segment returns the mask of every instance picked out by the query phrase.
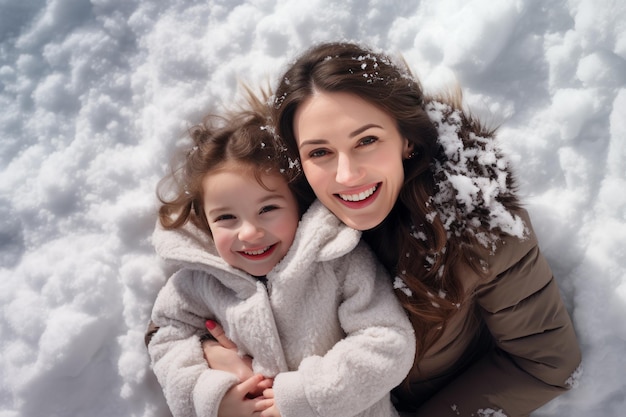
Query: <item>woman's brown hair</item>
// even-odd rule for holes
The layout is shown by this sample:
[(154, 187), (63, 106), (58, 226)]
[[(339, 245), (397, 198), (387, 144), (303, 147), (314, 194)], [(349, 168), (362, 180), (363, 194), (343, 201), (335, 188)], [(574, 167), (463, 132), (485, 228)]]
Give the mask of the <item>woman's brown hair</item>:
[[(443, 185), (447, 180), (443, 169), (449, 158), (439, 140), (438, 123), (429, 117), (429, 108), (436, 106), (444, 121), (448, 118), (456, 118), (457, 134), (467, 145), (479, 148), (486, 146), (483, 139), (492, 140), (494, 132), (486, 129), (477, 121), (461, 110), (460, 96), (434, 97), (425, 96), (420, 84), (412, 75), (404, 63), (398, 64), (385, 55), (353, 43), (326, 43), (314, 47), (303, 54), (291, 65), (280, 80), (274, 98), (273, 115), (278, 135), (285, 141), (288, 155), (293, 161), (299, 158), (293, 123), (295, 113), (299, 105), (317, 92), (345, 92), (353, 94), (385, 111), (396, 120), (398, 130), (413, 146), (414, 157), (404, 162), (405, 180), (398, 199), (392, 211), (378, 227), (364, 232), (364, 237), (390, 271), (404, 282), (396, 293), (413, 322), (417, 338), (417, 360), (440, 337), (447, 322), (457, 311), (468, 295), (461, 279), (455, 272), (460, 264), (467, 264), (480, 276), (486, 275), (482, 260), (488, 252), (485, 237), (496, 240), (502, 232), (490, 224), (489, 215), (482, 207), (465, 207), (452, 196), (437, 198), (451, 190)], [(509, 175), (506, 190), (496, 197), (506, 208), (515, 208), (518, 202), (512, 193), (513, 183)], [(295, 183), (303, 194), (313, 195), (312, 189), (301, 172)], [(481, 175), (495, 175), (489, 167), (476, 163), (471, 169), (481, 171)]]

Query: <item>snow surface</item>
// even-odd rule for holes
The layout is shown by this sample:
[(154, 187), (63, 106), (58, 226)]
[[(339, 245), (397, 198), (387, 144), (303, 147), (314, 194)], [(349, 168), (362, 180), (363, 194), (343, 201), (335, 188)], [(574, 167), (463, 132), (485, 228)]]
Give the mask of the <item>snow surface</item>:
[(345, 39), (362, 41), (392, 53), (401, 53), (430, 92), (460, 82), (472, 110), (500, 127), (499, 136), (515, 168), (542, 247), (560, 283), (565, 302), (572, 314), (584, 355), (585, 372), (576, 389), (541, 408), (536, 416), (622, 416), (626, 405), (626, 147), (626, 3), (621, 0), (566, 0), (554, 2), (535, 0), (364, 0), (148, 1), (126, 0), (0, 0), (0, 417), (81, 416), (169, 416), (159, 388), (149, 370), (142, 336), (153, 301), (168, 272), (155, 258), (149, 240), (155, 219), (154, 188), (188, 127), (210, 109), (230, 105), (237, 95), (239, 79), (256, 86), (275, 79), (295, 55), (315, 41)]

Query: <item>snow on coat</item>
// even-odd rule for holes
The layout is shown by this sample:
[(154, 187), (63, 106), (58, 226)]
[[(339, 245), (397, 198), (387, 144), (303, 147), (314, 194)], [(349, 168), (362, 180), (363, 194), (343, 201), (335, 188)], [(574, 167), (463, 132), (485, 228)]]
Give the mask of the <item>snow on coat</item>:
[[(486, 276), (480, 278), (468, 264), (460, 264), (455, 271), (468, 295), (467, 300), (458, 306), (459, 310), (448, 322), (440, 338), (425, 353), (406, 382), (394, 390), (399, 406), (416, 417), (528, 416), (531, 412), (574, 386), (581, 373), (581, 354), (572, 322), (560, 295), (556, 280), (540, 249), (528, 212), (524, 208), (510, 208), (503, 202), (517, 201), (510, 167), (492, 135), (477, 131), (476, 126), (470, 126), (460, 110), (447, 103), (433, 101), (425, 108), (438, 130), (438, 139), (446, 158), (435, 162), (434, 169), (438, 191), (432, 199), (434, 214), (440, 217), (450, 236), (474, 236), (484, 250), (483, 268)], [(504, 232), (502, 237), (493, 232), (494, 228)], [(420, 239), (424, 237), (415, 231), (414, 237)], [(395, 284), (403, 290), (401, 281)]]
[(208, 368), (199, 341), (206, 319), (214, 319), (222, 324), (228, 337), (236, 343), (241, 353), (253, 356), (253, 371), (274, 378), (275, 400), (283, 417), (298, 416), (396, 416), (388, 392), (404, 379), (414, 360), (415, 341), (411, 325), (393, 292), (390, 278), (360, 238), (361, 233), (344, 225), (317, 200), (303, 216), (292, 246), (284, 258), (267, 276), (267, 285), (242, 271), (229, 266), (218, 255), (210, 238), (189, 223), (183, 229), (167, 231), (157, 225), (153, 239), (157, 252), (166, 259), (179, 263), (183, 267), (171, 277), (160, 293), (154, 307), (152, 319), (160, 328), (148, 345), (153, 367), (174, 416), (216, 416), (219, 404), (226, 391), (238, 381), (233, 374)]

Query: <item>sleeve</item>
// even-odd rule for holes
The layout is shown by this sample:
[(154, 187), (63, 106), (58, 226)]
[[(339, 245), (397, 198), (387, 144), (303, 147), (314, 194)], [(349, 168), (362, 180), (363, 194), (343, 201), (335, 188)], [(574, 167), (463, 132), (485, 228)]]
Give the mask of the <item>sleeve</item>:
[(573, 387), (582, 371), (581, 354), (572, 322), (562, 301), (558, 287), (546, 260), (541, 254), (527, 215), (523, 212), (530, 234), (525, 240), (507, 239), (491, 260), (491, 267), (500, 272), (493, 280), (477, 289), (476, 301), (481, 314), (494, 340), (496, 347), (433, 397), (419, 409), (417, 416), (473, 416), (499, 412), (509, 417), (526, 416), (552, 399)]
[(204, 305), (198, 294), (202, 292), (195, 284), (199, 283), (197, 273), (183, 269), (173, 276), (161, 290), (156, 300), (152, 314), (152, 322), (159, 327), (158, 332), (154, 333), (148, 347), (153, 369), (162, 388), (167, 402), (174, 417), (217, 417), (217, 411), (222, 398), (228, 389), (237, 383), (236, 376), (227, 372), (210, 369), (203, 355), (199, 336), (204, 333), (203, 325), (205, 318), (212, 317), (211, 313)]
[(415, 351), (415, 340), (412, 326), (394, 294), (391, 282), (383, 267), (374, 261), (374, 256), (363, 246), (359, 246), (346, 257), (348, 263), (342, 268), (343, 298), (338, 310), (340, 323), (347, 336), (338, 342), (323, 356), (309, 356), (302, 361), (297, 371), (281, 373), (275, 378), (274, 385), (276, 402), (283, 417), (297, 416), (302, 417), (314, 416), (339, 417), (353, 416), (377, 403), (380, 412), (372, 415), (390, 415), (392, 407), (388, 397), (389, 392), (405, 378), (413, 363)]

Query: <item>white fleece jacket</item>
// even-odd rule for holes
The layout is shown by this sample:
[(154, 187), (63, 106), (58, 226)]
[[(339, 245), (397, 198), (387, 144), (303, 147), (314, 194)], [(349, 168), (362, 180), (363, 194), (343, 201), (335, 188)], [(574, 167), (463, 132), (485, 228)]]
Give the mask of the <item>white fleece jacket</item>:
[(306, 417), (393, 416), (397, 415), (390, 401), (389, 391), (403, 380), (413, 363), (415, 348), (413, 329), (393, 292), (389, 277), (370, 251), (360, 240), (360, 233), (344, 225), (317, 200), (302, 218), (293, 244), (285, 257), (267, 276), (267, 286), (244, 272), (229, 266), (218, 256), (211, 239), (190, 224), (179, 230), (167, 231), (157, 226), (153, 239), (157, 251), (162, 257), (181, 264), (182, 268), (170, 278), (159, 294), (151, 317), (159, 328), (148, 346), (154, 371), (162, 387), (169, 406), (175, 417), (216, 417), (219, 404), (226, 391), (238, 381), (234, 375), (209, 368), (203, 357), (199, 336), (204, 333), (204, 320), (211, 318), (222, 324), (229, 338), (237, 344), (241, 354), (252, 355), (254, 371), (274, 379), (275, 402), (283, 417)]

